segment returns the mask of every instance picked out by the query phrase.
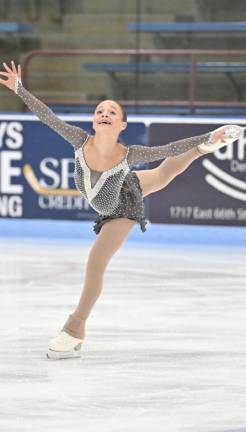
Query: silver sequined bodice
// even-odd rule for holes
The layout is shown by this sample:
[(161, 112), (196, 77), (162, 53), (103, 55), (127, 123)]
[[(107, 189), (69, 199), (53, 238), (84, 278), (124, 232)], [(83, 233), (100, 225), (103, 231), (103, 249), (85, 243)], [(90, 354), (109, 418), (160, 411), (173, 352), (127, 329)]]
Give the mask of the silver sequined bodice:
[(127, 161), (127, 156), (118, 164), (109, 170), (102, 172), (95, 183), (95, 173), (87, 165), (84, 155), (84, 146), (89, 136), (88, 134), (82, 146), (79, 147), (75, 152), (75, 180), (78, 190), (85, 196), (86, 196), (90, 204), (98, 213), (106, 215), (111, 215), (118, 205), (119, 201), (120, 191), (124, 181), (125, 177), (130, 170)]
[(133, 166), (141, 164), (151, 162), (179, 155), (203, 143), (209, 143), (211, 132), (195, 137), (187, 138), (160, 146), (149, 147), (140, 145), (133, 145), (128, 148), (125, 158), (118, 164), (108, 170), (101, 173), (93, 172), (88, 166), (85, 159), (83, 146), (88, 138), (90, 136), (79, 127), (71, 125), (63, 121), (58, 117), (44, 104), (24, 88), (21, 82), (17, 80), (15, 90), (32, 112), (36, 114), (42, 122), (46, 124), (74, 146), (75, 154), (75, 183), (78, 189), (96, 211), (103, 215), (111, 215), (115, 210), (119, 202), (120, 192), (125, 178)]

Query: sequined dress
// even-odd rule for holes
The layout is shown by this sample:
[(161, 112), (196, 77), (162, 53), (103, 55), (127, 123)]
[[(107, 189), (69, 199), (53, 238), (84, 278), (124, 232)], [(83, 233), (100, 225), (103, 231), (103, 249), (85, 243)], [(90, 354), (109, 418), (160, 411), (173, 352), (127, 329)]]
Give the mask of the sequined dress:
[(211, 132), (199, 136), (187, 138), (160, 146), (149, 147), (140, 145), (133, 145), (126, 148), (126, 155), (122, 161), (108, 170), (100, 172), (91, 169), (87, 164), (85, 157), (84, 148), (90, 135), (80, 128), (69, 124), (58, 118), (47, 106), (25, 89), (20, 81), (16, 79), (15, 93), (19, 96), (32, 112), (36, 114), (40, 120), (55, 131), (73, 146), (75, 153), (75, 169), (74, 176), (76, 187), (81, 193), (83, 197), (87, 199), (91, 207), (97, 212), (97, 216), (95, 220), (94, 231), (98, 234), (103, 224), (115, 218), (124, 217), (138, 221), (142, 231), (146, 231), (147, 220), (145, 216), (143, 197), (139, 180), (137, 175), (132, 169), (134, 166), (167, 158), (179, 155), (200, 144), (209, 142), (211, 136)]

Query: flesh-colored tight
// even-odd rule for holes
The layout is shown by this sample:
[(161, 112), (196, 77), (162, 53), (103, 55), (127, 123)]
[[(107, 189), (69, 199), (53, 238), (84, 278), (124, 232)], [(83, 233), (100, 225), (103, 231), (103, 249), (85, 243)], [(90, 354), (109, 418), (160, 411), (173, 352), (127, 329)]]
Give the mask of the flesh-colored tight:
[[(64, 331), (77, 338), (85, 339), (85, 329), (86, 321), (93, 307), (102, 291), (104, 275), (106, 269), (111, 259), (123, 243), (136, 221), (125, 218), (118, 218), (105, 223), (102, 227), (90, 251), (86, 265), (85, 278), (82, 293), (78, 304), (74, 312), (70, 314), (63, 328)], [(151, 170), (147, 170), (136, 172), (139, 176), (140, 183), (142, 188), (143, 196), (147, 196), (149, 194), (164, 188), (178, 175), (185, 171), (191, 163), (202, 155), (194, 148), (180, 155), (164, 160), (158, 167)]]

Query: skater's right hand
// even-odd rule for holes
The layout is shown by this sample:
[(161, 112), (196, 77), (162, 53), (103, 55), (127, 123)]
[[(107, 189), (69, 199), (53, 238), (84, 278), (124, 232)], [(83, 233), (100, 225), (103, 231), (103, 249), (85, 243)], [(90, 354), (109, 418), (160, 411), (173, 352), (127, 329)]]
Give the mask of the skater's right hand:
[(0, 83), (8, 88), (13, 91), (15, 90), (15, 84), (17, 76), (18, 78), (21, 82), (21, 67), (19, 63), (17, 70), (14, 61), (11, 61), (11, 65), (12, 69), (5, 63), (3, 63), (3, 65), (6, 71), (5, 72), (1, 72), (0, 70), (0, 75), (1, 75), (7, 78), (8, 79), (1, 79), (0, 77)]

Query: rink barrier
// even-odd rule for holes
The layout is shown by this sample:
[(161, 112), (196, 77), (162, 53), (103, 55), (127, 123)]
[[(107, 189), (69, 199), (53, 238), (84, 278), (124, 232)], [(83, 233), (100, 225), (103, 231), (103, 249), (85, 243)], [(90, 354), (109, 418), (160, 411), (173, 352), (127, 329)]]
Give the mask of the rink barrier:
[[(147, 231), (143, 234), (138, 224), (134, 227), (126, 241), (129, 243), (142, 243), (164, 247), (172, 245), (176, 246), (180, 245), (185, 246), (199, 246), (203, 247), (207, 246), (218, 247), (246, 247), (246, 229), (241, 227), (203, 226), (182, 225), (154, 224), (147, 224)], [(96, 240), (96, 235), (93, 230), (93, 221), (68, 221), (17, 219), (8, 219), (2, 218), (0, 221), (0, 244), (2, 239), (17, 240), (21, 239), (39, 241), (68, 241), (80, 243)]]

